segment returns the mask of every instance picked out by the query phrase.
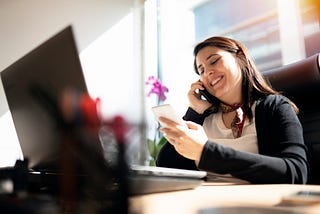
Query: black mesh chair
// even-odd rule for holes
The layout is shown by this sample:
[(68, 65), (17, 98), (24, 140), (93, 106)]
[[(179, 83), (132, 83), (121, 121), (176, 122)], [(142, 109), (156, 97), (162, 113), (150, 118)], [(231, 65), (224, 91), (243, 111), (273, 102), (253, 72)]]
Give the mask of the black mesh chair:
[(300, 111), (298, 115), (303, 127), (304, 139), (309, 151), (309, 159), (310, 167), (309, 184), (320, 184), (320, 55), (319, 53), (300, 61), (267, 71), (263, 72), (264, 77), (272, 84), (273, 88), (281, 92), (293, 101), (298, 107)]

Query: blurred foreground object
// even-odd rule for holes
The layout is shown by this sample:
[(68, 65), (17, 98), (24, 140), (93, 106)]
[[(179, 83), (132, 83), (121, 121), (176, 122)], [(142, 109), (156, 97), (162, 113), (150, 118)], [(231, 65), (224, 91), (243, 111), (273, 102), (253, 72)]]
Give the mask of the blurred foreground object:
[[(94, 99), (87, 94), (79, 94), (75, 91), (68, 89), (60, 96), (59, 105), (63, 120), (63, 136), (61, 166), (62, 173), (61, 182), (61, 197), (64, 202), (75, 201), (79, 200), (79, 195), (84, 196), (80, 201), (85, 200), (91, 201), (88, 205), (95, 205), (94, 209), (100, 212), (117, 213), (128, 213), (128, 189), (127, 178), (128, 169), (125, 154), (125, 145), (127, 141), (126, 137), (129, 127), (125, 119), (121, 116), (117, 115), (110, 119), (102, 118), (100, 111), (100, 98)], [(103, 147), (110, 143), (114, 143), (114, 150), (109, 153), (111, 157), (107, 157)], [(65, 208), (70, 210), (70, 205), (68, 202)], [(73, 207), (72, 209), (76, 211), (80, 207)], [(107, 139), (104, 143), (101, 139)], [(79, 193), (79, 187), (81, 192)]]

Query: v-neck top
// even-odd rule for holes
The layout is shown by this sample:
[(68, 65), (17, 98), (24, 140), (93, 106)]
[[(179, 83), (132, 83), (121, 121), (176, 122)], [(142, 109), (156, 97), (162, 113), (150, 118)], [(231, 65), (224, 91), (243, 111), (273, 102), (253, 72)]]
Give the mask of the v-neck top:
[[(258, 153), (258, 149), (257, 138), (254, 116), (252, 122), (248, 122), (250, 120), (246, 117), (243, 129), (242, 136), (238, 138), (234, 138), (231, 128), (227, 128), (224, 123), (222, 116), (222, 112), (217, 112), (219, 113), (209, 115), (204, 121), (203, 126), (209, 140), (225, 146), (227, 146), (237, 150), (249, 152), (254, 153)], [(252, 107), (252, 112), (255, 112), (255, 103)]]

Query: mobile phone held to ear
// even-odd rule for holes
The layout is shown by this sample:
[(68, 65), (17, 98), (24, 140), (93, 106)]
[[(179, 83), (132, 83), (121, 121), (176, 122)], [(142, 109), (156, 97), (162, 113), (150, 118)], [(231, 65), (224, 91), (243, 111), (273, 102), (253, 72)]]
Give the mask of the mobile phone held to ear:
[[(170, 104), (162, 104), (164, 105), (160, 105), (152, 107), (152, 110), (157, 119), (161, 116), (169, 119), (179, 124), (183, 124), (183, 120), (177, 116), (176, 112)], [(162, 126), (166, 126), (163, 124), (159, 121)]]
[(205, 89), (203, 90), (199, 90), (199, 92), (208, 102), (213, 103), (214, 103), (214, 101), (216, 98), (212, 95)]

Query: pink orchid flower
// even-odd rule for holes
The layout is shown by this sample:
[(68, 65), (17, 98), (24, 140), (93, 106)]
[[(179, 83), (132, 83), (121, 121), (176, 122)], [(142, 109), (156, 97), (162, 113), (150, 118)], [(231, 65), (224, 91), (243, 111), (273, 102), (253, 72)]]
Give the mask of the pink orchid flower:
[(165, 93), (169, 91), (169, 89), (161, 83), (161, 81), (157, 78), (153, 76), (149, 76), (148, 80), (144, 83), (147, 85), (151, 85), (152, 86), (148, 94), (147, 93), (148, 98), (151, 94), (156, 94), (161, 101), (165, 101), (167, 97), (166, 98)]

